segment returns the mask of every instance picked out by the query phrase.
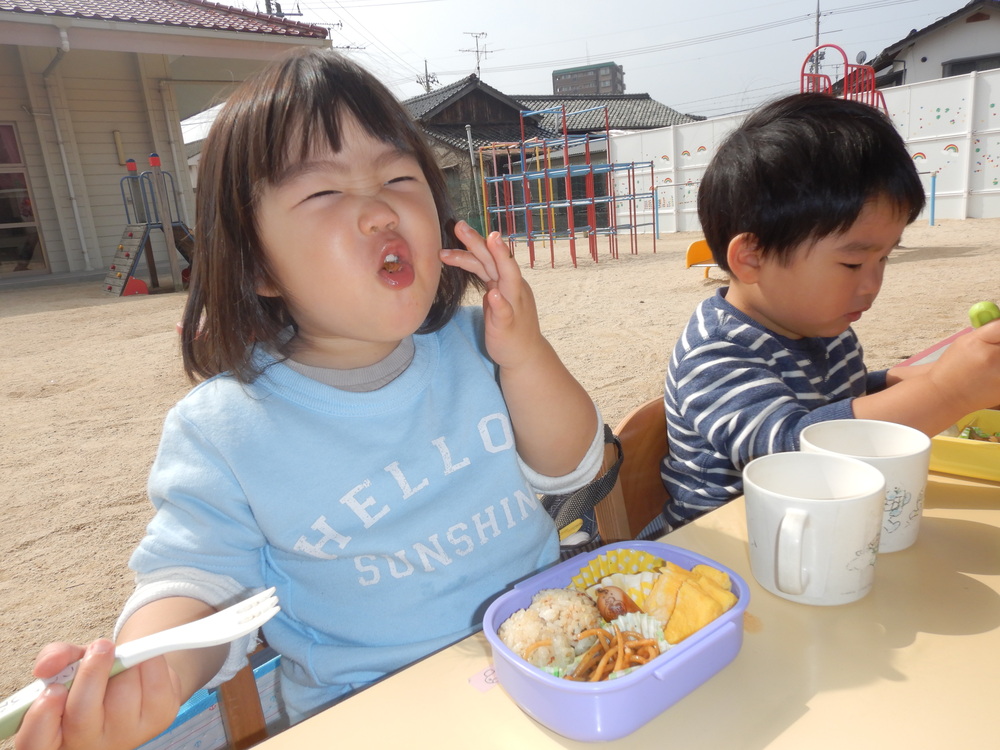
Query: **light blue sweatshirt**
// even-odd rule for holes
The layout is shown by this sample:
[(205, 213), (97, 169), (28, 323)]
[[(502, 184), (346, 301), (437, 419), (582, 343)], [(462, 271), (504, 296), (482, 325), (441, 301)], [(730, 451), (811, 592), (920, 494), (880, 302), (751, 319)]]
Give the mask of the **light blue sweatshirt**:
[(476, 630), (488, 603), (509, 585), (558, 559), (558, 540), (554, 526), (535, 492), (568, 492), (590, 481), (600, 465), (600, 438), (573, 476), (546, 480), (527, 469), (517, 456), (509, 415), (484, 346), (481, 308), (464, 308), (440, 332), (416, 336), (413, 362), (399, 377), (375, 392), (353, 393), (323, 385), (260, 353), (271, 366), (249, 387), (223, 375), (197, 385), (168, 415), (148, 488), (157, 512), (130, 564), (142, 577), (179, 576), (192, 569), (254, 591), (275, 585), (282, 611), (263, 628), (267, 640), (282, 656), (282, 693), (294, 719)]

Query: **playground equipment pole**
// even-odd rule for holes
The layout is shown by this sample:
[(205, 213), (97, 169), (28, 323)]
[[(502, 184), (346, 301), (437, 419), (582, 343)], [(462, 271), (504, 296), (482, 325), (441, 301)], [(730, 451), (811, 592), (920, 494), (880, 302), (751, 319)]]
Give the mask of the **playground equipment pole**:
[(472, 176), (473, 191), (474, 201), (477, 205), (481, 225), (479, 229), (485, 237), (489, 232), (481, 206), (478, 199), (476, 187), (478, 183), (476, 176), (476, 162), (474, 154), (472, 133), (470, 124), (465, 124)]
[[(132, 205), (132, 217), (128, 215), (128, 207), (126, 204), (126, 219), (129, 224), (147, 223), (149, 219), (146, 214), (145, 205), (137, 171), (137, 165), (134, 159), (126, 159), (127, 177), (123, 180), (128, 184), (129, 195)], [(145, 256), (150, 276), (150, 287), (155, 288), (160, 287), (151, 243), (147, 240), (144, 247)]]
[(159, 218), (166, 244), (174, 291), (181, 291), (183, 287), (180, 265), (178, 259), (178, 252), (174, 243), (173, 228), (165, 182), (162, 174), (160, 157), (155, 153), (151, 153), (149, 159), (158, 206), (163, 206)]
[(937, 170), (931, 173), (930, 191), (929, 224), (930, 226), (934, 226), (935, 222), (935, 206), (936, 184)]
[(135, 221), (131, 221), (126, 210), (126, 214), (127, 223), (146, 223), (147, 219), (139, 185), (136, 163), (134, 159), (126, 159), (127, 178), (129, 192), (129, 196), (132, 206), (132, 216)]

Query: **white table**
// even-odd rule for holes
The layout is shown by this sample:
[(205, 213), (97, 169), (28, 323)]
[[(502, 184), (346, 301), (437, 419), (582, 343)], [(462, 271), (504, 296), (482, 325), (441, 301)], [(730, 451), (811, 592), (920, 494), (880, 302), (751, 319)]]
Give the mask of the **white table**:
[[(743, 648), (731, 665), (634, 734), (603, 746), (617, 748), (824, 750), (922, 748), (1000, 748), (1000, 484), (932, 475), (919, 540), (911, 549), (879, 557), (873, 593), (853, 604), (822, 608), (788, 602), (761, 589), (750, 574), (743, 500), (738, 500), (661, 539), (719, 560), (744, 576), (751, 588)], [(535, 748), (584, 748), (592, 745), (567, 740), (543, 728), (519, 710), (499, 686), (475, 686), (490, 665), (489, 645), (479, 633), (433, 655), (311, 719), (257, 746), (264, 750), (305, 750), (334, 747)]]

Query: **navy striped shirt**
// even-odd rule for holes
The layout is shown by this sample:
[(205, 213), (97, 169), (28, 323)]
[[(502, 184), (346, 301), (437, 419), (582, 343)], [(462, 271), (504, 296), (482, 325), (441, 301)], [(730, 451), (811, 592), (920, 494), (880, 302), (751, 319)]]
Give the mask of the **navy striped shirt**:
[(671, 496), (664, 510), (667, 522), (674, 528), (742, 494), (742, 468), (752, 459), (769, 453), (798, 450), (800, 430), (812, 423), (834, 419), (853, 418), (851, 399), (884, 388), (886, 371), (867, 373), (862, 348), (851, 328), (836, 337), (791, 339), (775, 334), (728, 303), (723, 289), (699, 305), (674, 349), (664, 385), (669, 451), (661, 465), (662, 479)]

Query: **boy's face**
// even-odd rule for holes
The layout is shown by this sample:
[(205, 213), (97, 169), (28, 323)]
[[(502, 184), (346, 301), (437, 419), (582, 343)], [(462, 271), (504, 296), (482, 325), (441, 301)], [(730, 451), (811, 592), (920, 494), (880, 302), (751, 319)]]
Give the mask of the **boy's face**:
[(752, 253), (748, 264), (734, 269), (734, 280), (726, 296), (727, 301), (769, 329), (788, 338), (833, 337), (843, 332), (871, 307), (880, 289), (888, 256), (898, 244), (909, 218), (884, 199), (876, 198), (865, 205), (854, 224), (844, 233), (825, 236), (815, 243), (807, 242), (795, 249), (786, 265), (782, 265), (776, 258)]

